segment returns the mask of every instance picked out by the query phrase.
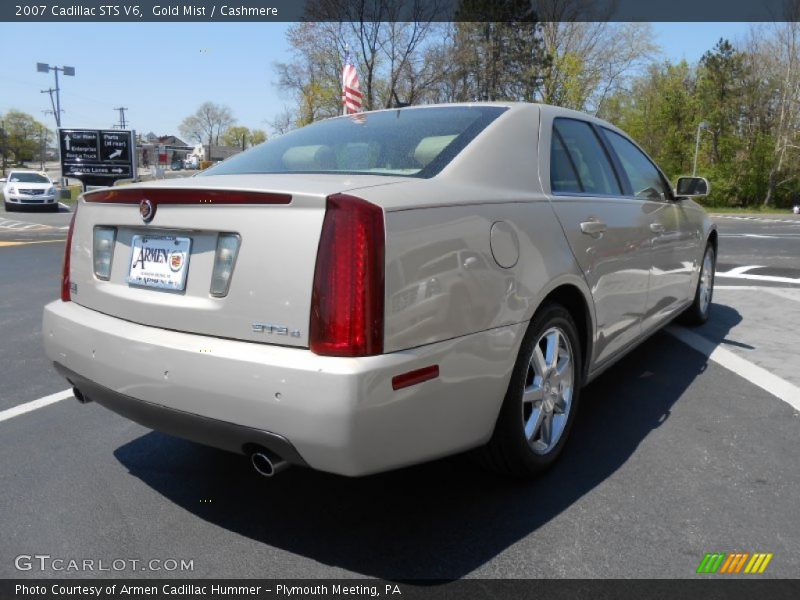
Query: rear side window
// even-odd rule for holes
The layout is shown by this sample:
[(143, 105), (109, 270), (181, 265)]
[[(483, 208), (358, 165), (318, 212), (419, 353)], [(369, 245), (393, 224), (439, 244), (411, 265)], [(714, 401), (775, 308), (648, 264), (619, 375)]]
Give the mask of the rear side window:
[[(554, 121), (554, 133), (551, 144), (551, 187), (554, 192), (571, 192), (578, 191), (589, 194), (606, 195), (622, 195), (621, 187), (607, 155), (592, 127), (584, 121), (560, 118)], [(574, 188), (577, 181), (577, 190)], [(569, 178), (574, 176), (575, 180)]]
[(583, 192), (576, 170), (557, 131), (554, 131), (552, 138), (550, 167), (551, 171), (551, 189), (555, 192), (571, 192), (578, 193)]
[(661, 199), (663, 193), (668, 196), (669, 192), (658, 170), (648, 158), (630, 141), (613, 131), (603, 128), (603, 133), (619, 159), (623, 171), (629, 180), (634, 195), (639, 198), (654, 199)]
[(435, 176), (474, 138), (507, 109), (493, 106), (453, 106), (455, 107), (411, 108), (380, 111), (324, 120), (290, 132), (233, 157), (199, 175), (251, 174), (270, 173), (330, 173), (404, 176), (425, 178)]

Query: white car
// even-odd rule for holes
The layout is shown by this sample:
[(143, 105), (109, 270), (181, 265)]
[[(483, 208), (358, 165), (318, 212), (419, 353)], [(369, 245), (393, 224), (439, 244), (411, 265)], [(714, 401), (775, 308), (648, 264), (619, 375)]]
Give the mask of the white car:
[(20, 206), (38, 206), (47, 208), (58, 211), (58, 204), (56, 196), (56, 189), (53, 182), (46, 173), (29, 170), (11, 170), (4, 182), (3, 192), (5, 208), (8, 213)]
[(793, 207), (793, 214), (797, 214), (796, 215), (800, 214), (800, 205), (796, 205), (794, 206)]
[(249, 456), (258, 473), (271, 476), (291, 464), (352, 476), (384, 471), (475, 448), (498, 471), (527, 478), (552, 464), (568, 439), (583, 386), (676, 317), (703, 324), (711, 309), (718, 236), (715, 227), (693, 197), (709, 192), (703, 178), (680, 178), (675, 189), (642, 150), (615, 126), (586, 114), (539, 104), (480, 103), (392, 109), (324, 120), (273, 139), (194, 176), (88, 192), (81, 197), (68, 234), (60, 299), (46, 306), (42, 328), (47, 355), (74, 387), (79, 401), (94, 401), (148, 427)]

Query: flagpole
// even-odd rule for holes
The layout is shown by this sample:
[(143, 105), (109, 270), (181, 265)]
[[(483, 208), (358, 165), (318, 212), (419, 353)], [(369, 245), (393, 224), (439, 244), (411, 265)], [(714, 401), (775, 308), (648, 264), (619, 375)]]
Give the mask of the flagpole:
[(345, 52), (344, 63), (341, 72), (341, 79), (342, 101), (342, 116), (345, 116), (347, 113), (346, 105), (345, 88), (344, 73), (347, 62), (349, 58), (349, 44), (345, 44)]

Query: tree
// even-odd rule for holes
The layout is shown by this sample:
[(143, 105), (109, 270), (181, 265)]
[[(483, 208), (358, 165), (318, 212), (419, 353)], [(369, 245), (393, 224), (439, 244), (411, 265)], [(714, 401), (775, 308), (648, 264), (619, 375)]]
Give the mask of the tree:
[(200, 143), (206, 142), (208, 146), (219, 145), (219, 140), (221, 133), (233, 124), (235, 120), (229, 107), (211, 102), (204, 102), (193, 114), (184, 119), (178, 128), (181, 134)]
[(295, 120), (292, 109), (288, 106), (284, 106), (283, 110), (278, 113), (269, 123), (271, 129), (274, 135), (282, 135), (292, 130), (295, 126)]
[(787, 22), (773, 24), (772, 37), (756, 41), (757, 45), (755, 51), (765, 71), (765, 79), (771, 82), (771, 88), (775, 91), (772, 104), (776, 115), (773, 131), (774, 144), (770, 161), (767, 191), (763, 201), (764, 207), (773, 204), (780, 186), (797, 180), (800, 143), (800, 51), (800, 1), (787, 2)]
[(743, 152), (750, 143), (748, 137), (742, 134), (744, 107), (744, 96), (746, 88), (747, 70), (744, 53), (740, 51), (727, 39), (720, 39), (713, 49), (706, 52), (700, 60), (697, 70), (697, 81), (696, 90), (698, 115), (707, 125), (706, 133), (702, 139), (709, 150), (700, 154), (700, 164), (705, 166), (705, 172), (715, 183), (715, 195), (726, 198), (743, 197), (742, 166), (747, 160)]
[[(347, 51), (356, 67), (365, 110), (409, 104), (421, 96), (442, 77), (441, 71), (435, 71), (425, 59), (430, 47), (435, 44), (434, 34), (442, 28), (435, 21), (441, 9), (440, 0), (312, 0), (307, 3), (304, 21), (292, 25), (287, 32), (287, 40), (292, 50), (292, 59), (288, 62), (275, 64), (280, 88), (292, 94), (296, 107), (295, 125), (301, 126), (319, 119), (342, 114), (342, 87), (341, 76)], [(282, 128), (288, 121), (281, 117)]]
[(699, 119), (697, 113), (695, 91), (695, 73), (688, 63), (682, 61), (676, 64), (667, 62), (651, 65), (644, 74), (633, 80), (629, 89), (619, 90), (605, 101), (601, 115), (627, 132), (655, 159), (671, 179), (691, 172), (694, 135)]
[(249, 146), (253, 146), (264, 142), (267, 138), (266, 132), (260, 129), (250, 129), (244, 126), (231, 126), (223, 133), (222, 138), (223, 144), (230, 147), (238, 147), (243, 151)]
[(550, 61), (541, 39), (541, 26), (528, 0), (462, 0), (457, 11), (454, 54), (460, 86), (458, 99), (462, 101), (489, 100), (516, 100), (535, 101), (543, 73)]
[(545, 50), (551, 58), (543, 74), (542, 87), (542, 102), (597, 113), (606, 99), (617, 90), (624, 89), (631, 76), (655, 55), (657, 48), (651, 41), (653, 37), (651, 26), (645, 23), (573, 22), (557, 14), (556, 18), (548, 17), (546, 22), (542, 23), (542, 37)]
[(31, 160), (38, 155), (41, 138), (45, 131), (48, 138), (52, 133), (44, 125), (28, 114), (11, 108), (3, 118), (5, 134), (5, 151), (13, 155), (17, 163)]
[(238, 147), (243, 151), (246, 149), (249, 141), (250, 131), (247, 127), (241, 126), (232, 126), (226, 129), (222, 137), (223, 143), (225, 146), (232, 147)]
[(267, 140), (267, 134), (264, 130), (260, 129), (252, 129), (249, 133), (248, 138), (250, 145), (253, 146), (263, 143)]

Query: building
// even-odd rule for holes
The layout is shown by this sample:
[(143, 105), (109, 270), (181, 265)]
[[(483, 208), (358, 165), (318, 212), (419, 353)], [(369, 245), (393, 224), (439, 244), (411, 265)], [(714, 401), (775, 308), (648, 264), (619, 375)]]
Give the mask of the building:
[(179, 138), (173, 135), (156, 136), (151, 132), (144, 136), (137, 144), (137, 158), (139, 167), (163, 166), (168, 166), (176, 162), (183, 164), (184, 159), (193, 152), (194, 148)]

